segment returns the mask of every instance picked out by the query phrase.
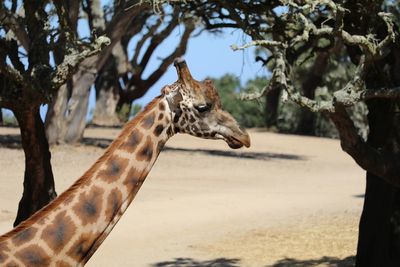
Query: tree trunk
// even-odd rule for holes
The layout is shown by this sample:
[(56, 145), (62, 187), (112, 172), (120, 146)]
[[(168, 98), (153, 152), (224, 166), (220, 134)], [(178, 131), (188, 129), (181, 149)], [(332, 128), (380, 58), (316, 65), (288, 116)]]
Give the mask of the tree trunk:
[[(400, 266), (400, 234), (399, 230), (400, 224), (398, 220), (400, 213), (400, 189), (389, 184), (379, 177), (367, 172), (365, 200), (359, 228), (359, 237), (357, 250), (356, 265), (360, 267), (369, 266), (379, 266), (394, 267)], [(369, 111), (368, 115), (370, 130), (368, 141), (371, 145), (377, 148), (391, 146), (399, 141), (396, 138), (396, 127), (392, 127), (400, 122), (393, 114), (394, 104), (387, 101), (372, 101), (368, 103)]]
[(265, 124), (266, 128), (277, 127), (278, 106), (279, 104), (280, 91), (279, 89), (275, 89), (267, 93), (266, 95), (265, 116)]
[(92, 123), (96, 125), (103, 126), (116, 126), (121, 124), (116, 113), (116, 110), (119, 99), (119, 95), (117, 90), (115, 90), (113, 84), (105, 88), (103, 87), (96, 89), (98, 90), (96, 104)]
[[(49, 136), (57, 136), (57, 141), (51, 140), (50, 144), (61, 143), (74, 143), (79, 142), (83, 135), (86, 124), (86, 118), (90, 89), (94, 82), (98, 71), (106, 64), (114, 47), (120, 40), (123, 35), (126, 31), (134, 17), (139, 14), (149, 6), (145, 5), (125, 9), (114, 16), (105, 31), (106, 35), (111, 39), (111, 44), (102, 50), (101, 54), (87, 58), (80, 64), (79, 69), (72, 79), (72, 93), (71, 98), (66, 100), (68, 103), (65, 113), (60, 112), (58, 116), (50, 116), (46, 119), (47, 131)], [(61, 123), (62, 127), (58, 127), (59, 123), (52, 120), (64, 119), (65, 115), (65, 121)], [(66, 101), (56, 99), (52, 101)], [(96, 1), (92, 3), (97, 3), (100, 1)], [(48, 119), (53, 121), (47, 121)]]
[[(329, 54), (325, 52), (318, 54), (312, 67), (311, 67), (306, 79), (302, 84), (302, 92), (304, 96), (310, 99), (315, 99), (315, 92), (316, 88), (320, 85), (322, 81), (322, 77), (325, 73), (327, 69), (328, 64)], [(315, 136), (315, 126), (316, 114), (307, 109), (303, 108), (301, 110), (299, 122), (296, 132), (297, 134)]]
[(96, 104), (92, 123), (101, 126), (116, 126), (122, 124), (117, 114), (117, 106), (120, 98), (119, 94), (120, 88), (119, 81), (119, 77), (129, 72), (130, 65), (129, 61), (120, 42), (118, 42), (113, 49), (112, 54), (110, 57), (108, 64), (104, 65), (100, 73), (99, 74), (95, 84), (96, 92)]
[[(80, 141), (83, 136), (84, 130), (86, 126), (86, 117), (88, 110), (88, 104), (89, 100), (90, 88), (93, 83), (95, 79), (96, 72), (94, 68), (93, 71), (81, 70), (74, 75), (73, 82), (74, 85), (71, 97), (68, 103), (66, 118), (67, 127), (65, 132), (64, 141), (67, 143), (75, 143)], [(77, 76), (77, 80), (75, 79), (75, 75)]]
[(49, 104), (47, 113), (46, 114), (45, 124), (46, 132), (47, 139), (49, 144), (56, 144), (63, 143), (63, 139), (64, 133), (62, 133), (66, 131), (65, 116), (67, 108), (68, 98), (68, 85), (64, 83), (59, 89), (54, 97), (52, 102)]
[[(86, 126), (86, 118), (89, 100), (90, 88), (96, 76), (96, 70), (93, 68), (91, 72), (86, 65), (86, 68), (81, 69), (74, 75), (70, 84), (61, 87), (54, 98), (52, 103), (49, 107), (46, 117), (46, 132), (49, 140), (49, 144), (72, 143), (79, 142), (83, 135), (84, 130)], [(69, 91), (69, 86), (74, 88)], [(70, 93), (72, 95), (68, 97)]]
[(34, 213), (46, 205), (56, 197), (53, 175), (50, 161), (51, 159), (51, 155), (45, 133), (44, 125), (39, 112), (39, 107), (18, 107), (18, 109), (14, 110), (14, 114), (20, 126), (22, 146), (25, 154), (25, 170), (23, 188), (24, 186), (23, 194), (19, 204), (17, 216), (13, 226), (15, 226), (29, 217)]
[(0, 110), (0, 126), (3, 126), (4, 122), (3, 121), (3, 113), (1, 107)]

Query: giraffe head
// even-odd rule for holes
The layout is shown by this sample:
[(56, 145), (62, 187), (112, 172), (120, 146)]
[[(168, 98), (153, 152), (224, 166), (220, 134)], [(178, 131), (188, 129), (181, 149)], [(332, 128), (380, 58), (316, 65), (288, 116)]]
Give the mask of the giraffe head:
[(230, 147), (235, 149), (243, 146), (250, 147), (250, 139), (248, 133), (236, 121), (230, 114), (222, 109), (221, 102), (218, 93), (211, 80), (206, 80), (202, 82), (193, 79), (187, 66), (185, 61), (181, 59), (176, 59), (174, 63), (178, 74), (179, 79), (173, 84), (163, 88), (162, 93), (168, 101), (171, 110), (173, 114), (173, 124), (174, 132), (180, 132), (207, 139), (224, 139)]

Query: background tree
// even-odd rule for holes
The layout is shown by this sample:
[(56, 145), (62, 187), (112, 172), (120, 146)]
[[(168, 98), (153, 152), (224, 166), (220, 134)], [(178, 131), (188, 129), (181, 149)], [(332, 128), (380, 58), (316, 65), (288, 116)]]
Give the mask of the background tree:
[(231, 74), (227, 74), (219, 78), (212, 78), (221, 98), (222, 105), (242, 126), (250, 128), (251, 127), (264, 127), (264, 116), (263, 103), (256, 101), (242, 101), (238, 98), (238, 94), (244, 94), (261, 89), (265, 84), (265, 78), (260, 77), (249, 81), (243, 86), (241, 84), (239, 78)]
[[(186, 19), (177, 9), (167, 8), (154, 14), (151, 6), (141, 1), (114, 1), (105, 6), (100, 0), (62, 1), (55, 0), (30, 3), (32, 1), (6, 1), (1, 4), (0, 13), (1, 26), (0, 31), (0, 81), (1, 86), (0, 99), (0, 107), (8, 108), (13, 112), (21, 129), (22, 144), (26, 155), (26, 165), (23, 196), (21, 200), (15, 225), (25, 219), (52, 200), (56, 196), (50, 158), (49, 144), (78, 142), (81, 138), (86, 125), (90, 87), (95, 84), (97, 92), (97, 106), (94, 116), (95, 122), (102, 125), (119, 123), (114, 113), (121, 110), (124, 104), (130, 110), (132, 101), (144, 95), (147, 91), (164, 73), (175, 57), (181, 56), (186, 50), (188, 40), (195, 28), (195, 21)], [(180, 25), (184, 25), (175, 49), (168, 55), (160, 60), (161, 64), (144, 77), (149, 61), (157, 47)], [(90, 31), (89, 36), (80, 36), (78, 29), (79, 21), (88, 23)], [(44, 127), (39, 112), (41, 104), (49, 104)], [(136, 39), (135, 53), (128, 58), (128, 44)]]
[[(102, 6), (100, 0), (92, 0), (90, 1), (82, 1), (82, 11), (88, 22), (92, 38), (99, 34), (105, 34), (111, 38), (111, 45), (96, 57), (89, 59), (81, 64), (80, 71), (75, 74), (72, 80), (59, 91), (54, 101), (49, 107), (46, 119), (46, 128), (50, 144), (59, 143), (74, 143), (81, 140), (86, 124), (90, 87), (95, 84), (96, 94), (96, 104), (93, 117), (93, 124), (104, 126), (113, 126), (118, 125), (127, 120), (126, 114), (122, 115), (124, 110), (130, 110), (132, 101), (143, 96), (153, 84), (158, 81), (172, 63), (174, 58), (181, 56), (185, 53), (189, 38), (195, 29), (193, 20), (189, 20), (177, 9), (168, 8), (160, 10), (157, 14), (145, 5), (139, 5), (127, 10), (120, 6), (120, 0), (108, 5)], [(176, 35), (178, 40), (176, 47), (170, 54), (161, 59), (158, 67), (148, 67), (151, 58), (158, 46), (166, 39), (173, 34), (174, 30), (183, 25), (182, 34)], [(143, 75), (148, 68), (152, 71), (149, 75)], [(73, 31), (77, 32), (77, 23), (75, 23)], [(132, 55), (127, 51), (134, 47)]]
[[(149, 7), (146, 5), (139, 5), (140, 1), (116, 1), (113, 10), (113, 15), (106, 28), (102, 8), (98, 0), (92, 1), (73, 1), (69, 2), (69, 14), (78, 14), (80, 9), (80, 4), (86, 13), (91, 32), (90, 40), (95, 39), (98, 34), (103, 34), (109, 37), (111, 41), (110, 45), (99, 54), (86, 59), (79, 65), (79, 69), (69, 81), (62, 87), (58, 91), (48, 109), (46, 117), (46, 131), (48, 138), (50, 144), (59, 143), (73, 143), (78, 141), (82, 138), (86, 123), (86, 117), (88, 109), (89, 90), (96, 78), (98, 72), (107, 62), (115, 46), (121, 39), (128, 28), (140, 23), (140, 15)], [(71, 23), (71, 31), (77, 36), (77, 21), (79, 16), (75, 15)]]
[[(3, 1), (0, 7), (0, 16), (1, 20), (0, 31), (0, 107), (10, 109), (14, 114), (18, 122), (21, 132), (22, 145), (25, 155), (24, 191), (20, 202), (15, 225), (46, 204), (56, 196), (52, 171), (50, 161), (51, 156), (45, 134), (44, 125), (40, 117), (39, 110), (41, 104), (48, 103), (52, 96), (71, 76), (81, 62), (97, 53), (109, 42), (108, 38), (102, 37), (94, 39), (90, 42), (80, 42), (70, 30), (70, 17), (72, 13), (67, 13), (68, 7), (64, 1), (53, 1), (49, 10), (47, 1), (26, 1), (22, 4), (16, 1)], [(51, 63), (51, 56), (54, 50), (62, 51), (63, 57), (56, 66)], [(51, 23), (52, 19), (57, 19), (58, 23)]]
[[(247, 98), (257, 98), (276, 88), (284, 89), (284, 97), (301, 106), (329, 117), (336, 127), (341, 141), (342, 149), (354, 159), (358, 165), (367, 171), (365, 202), (361, 219), (356, 261), (356, 266), (400, 266), (400, 233), (399, 229), (400, 199), (399, 189), (400, 183), (399, 147), (400, 125), (398, 113), (400, 76), (398, 71), (400, 66), (400, 47), (397, 21), (386, 11), (397, 12), (398, 6), (397, 2), (372, 0), (362, 1), (356, 0), (335, 1), (328, 0), (270, 1), (261, 0), (257, 1), (191, 1), (180, 5), (202, 18), (206, 27), (211, 29), (223, 27), (240, 28), (254, 40), (250, 43), (233, 49), (244, 49), (250, 46), (258, 46), (266, 49), (273, 68), (272, 78), (261, 92), (248, 95)], [(313, 94), (309, 94), (301, 87), (316, 87), (307, 85), (298, 86), (295, 75), (301, 62), (312, 62), (309, 69), (324, 62), (327, 52), (331, 60), (331, 51), (337, 44), (339, 51), (344, 51), (343, 61), (356, 66), (356, 70), (344, 86), (337, 85), (328, 91), (332, 92), (322, 99), (313, 99)], [(348, 109), (360, 102), (364, 102), (368, 108), (368, 120), (369, 132), (367, 140), (363, 139), (355, 125), (355, 121), (349, 114)], [(312, 73), (317, 76), (318, 87), (331, 86), (321, 82), (322, 74)], [(321, 46), (322, 41), (327, 44)]]

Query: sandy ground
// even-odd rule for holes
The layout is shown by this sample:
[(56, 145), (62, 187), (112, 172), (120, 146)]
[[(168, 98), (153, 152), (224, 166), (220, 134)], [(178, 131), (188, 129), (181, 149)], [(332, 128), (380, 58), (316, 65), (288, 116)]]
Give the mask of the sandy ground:
[[(293, 136), (251, 131), (252, 145), (250, 149), (231, 150), (221, 141), (203, 140), (183, 135), (174, 136), (167, 145), (167, 149), (163, 151), (135, 200), (111, 234), (89, 262), (87, 266), (137, 266), (180, 267), (221, 266), (226, 267), (249, 266), (352, 266), (356, 245), (358, 219), (362, 206), (364, 187), (364, 173), (342, 150), (337, 140)], [(86, 133), (86, 145), (53, 147), (52, 160), (58, 193), (63, 191), (87, 169), (103, 153), (103, 149), (89, 144), (97, 143), (106, 144), (119, 133), (118, 129), (89, 129)], [(0, 152), (0, 231), (5, 232), (11, 228), (22, 189), (24, 158), (22, 149), (1, 147)], [(6, 138), (15, 136), (19, 131), (9, 128), (0, 128), (0, 137)]]

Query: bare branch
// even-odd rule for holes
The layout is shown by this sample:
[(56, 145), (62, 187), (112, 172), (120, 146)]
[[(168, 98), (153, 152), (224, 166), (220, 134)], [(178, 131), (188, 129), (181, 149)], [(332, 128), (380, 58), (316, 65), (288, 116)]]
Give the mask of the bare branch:
[(84, 60), (94, 55), (99, 53), (104, 47), (109, 45), (111, 42), (109, 38), (104, 36), (99, 36), (95, 41), (82, 51), (78, 52), (79, 51), (74, 51), (70, 54), (65, 55), (64, 59), (62, 63), (58, 65), (56, 70), (52, 77), (52, 83), (53, 89), (58, 89), (58, 87), (65, 83), (71, 76), (74, 72), (78, 65)]
[(10, 28), (13, 32), (18, 40), (27, 52), (28, 51), (29, 51), (30, 44), (30, 40), (27, 33), (24, 28), (22, 24), (20, 22), (21, 18), (17, 15), (8, 11), (2, 6), (0, 6), (0, 20), (3, 25)]
[(185, 27), (185, 30), (181, 37), (181, 39), (178, 46), (176, 47), (174, 51), (162, 60), (162, 62), (158, 68), (149, 76), (145, 82), (145, 84), (149, 87), (153, 85), (165, 72), (170, 65), (171, 65), (175, 58), (182, 56), (186, 52), (188, 41), (190, 37), (192, 32), (195, 30), (195, 26), (191, 23), (187, 23)]
[(179, 23), (179, 11), (175, 9), (172, 15), (172, 18), (167, 27), (157, 34), (153, 35), (151, 39), (150, 43), (145, 52), (139, 64), (138, 74), (141, 76), (149, 61), (151, 56), (160, 43), (162, 43), (171, 33), (174, 29)]
[(243, 50), (250, 47), (257, 46), (261, 46), (270, 50), (272, 50), (276, 48), (286, 48), (287, 46), (286, 44), (281, 42), (269, 40), (255, 40), (241, 46), (238, 46), (234, 44), (230, 46), (233, 51)]
[(161, 25), (162, 21), (161, 19), (158, 19), (155, 24), (148, 28), (147, 33), (143, 35), (136, 45), (135, 50), (133, 57), (131, 61), (134, 66), (135, 64), (135, 66), (139, 64), (138, 59), (141, 50), (146, 41), (156, 32), (160, 25)]

